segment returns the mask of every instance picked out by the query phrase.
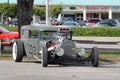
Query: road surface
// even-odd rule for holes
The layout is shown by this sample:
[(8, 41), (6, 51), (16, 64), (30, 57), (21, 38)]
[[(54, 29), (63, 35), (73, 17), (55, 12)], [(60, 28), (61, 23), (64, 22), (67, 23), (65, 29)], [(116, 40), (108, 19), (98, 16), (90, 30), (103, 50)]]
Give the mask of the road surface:
[(0, 60), (0, 80), (120, 80), (120, 63), (103, 62), (100, 62), (100, 64), (98, 68), (91, 67), (91, 64), (89, 63), (87, 63), (83, 65), (75, 65), (77, 64), (64, 66), (53, 65), (49, 65), (49, 67), (43, 68), (41, 65), (41, 63), (32, 61), (24, 61), (21, 63), (16, 63), (13, 61), (6, 61)]

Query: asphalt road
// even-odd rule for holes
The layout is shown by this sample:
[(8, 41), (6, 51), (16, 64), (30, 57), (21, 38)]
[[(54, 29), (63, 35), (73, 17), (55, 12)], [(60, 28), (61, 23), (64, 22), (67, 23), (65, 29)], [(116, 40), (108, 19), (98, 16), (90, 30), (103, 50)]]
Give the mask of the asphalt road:
[(49, 67), (45, 68), (44, 69), (41, 65), (41, 63), (39, 63), (32, 61), (25, 61), (21, 63), (16, 63), (13, 61), (6, 61), (0, 60), (0, 80), (120, 80), (120, 63), (101, 62), (100, 63), (99, 67), (97, 68), (91, 67), (91, 64), (89, 63), (87, 63), (83, 65), (75, 65), (77, 64), (64, 66), (53, 65), (49, 65)]

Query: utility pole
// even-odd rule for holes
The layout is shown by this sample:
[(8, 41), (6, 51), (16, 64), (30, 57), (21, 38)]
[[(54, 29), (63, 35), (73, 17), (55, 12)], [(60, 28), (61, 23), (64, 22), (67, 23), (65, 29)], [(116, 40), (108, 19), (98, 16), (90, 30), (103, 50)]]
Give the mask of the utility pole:
[(50, 25), (49, 24), (49, 0), (46, 0), (46, 26)]
[[(3, 14), (1, 12), (1, 16), (0, 14), (1, 18), (0, 22), (1, 20), (1, 24), (3, 24)], [(2, 9), (2, 3), (0, 6)]]
[[(8, 18), (8, 26), (9, 24), (9, 9), (7, 14), (8, 16), (7, 15)], [(7, 0), (8, 6), (9, 8), (9, 0)]]
[(8, 4), (9, 6), (9, 0), (7, 0)]

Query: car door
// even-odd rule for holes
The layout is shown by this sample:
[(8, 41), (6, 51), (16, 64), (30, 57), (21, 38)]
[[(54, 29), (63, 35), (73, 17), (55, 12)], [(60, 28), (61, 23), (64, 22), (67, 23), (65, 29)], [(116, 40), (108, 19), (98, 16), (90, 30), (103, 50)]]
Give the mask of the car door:
[(38, 57), (39, 59), (38, 55), (39, 49), (39, 31), (35, 30), (30, 30), (29, 33), (29, 38), (27, 40), (27, 50), (28, 48), (27, 53), (29, 53), (27, 56), (30, 58), (34, 57), (37, 58)]

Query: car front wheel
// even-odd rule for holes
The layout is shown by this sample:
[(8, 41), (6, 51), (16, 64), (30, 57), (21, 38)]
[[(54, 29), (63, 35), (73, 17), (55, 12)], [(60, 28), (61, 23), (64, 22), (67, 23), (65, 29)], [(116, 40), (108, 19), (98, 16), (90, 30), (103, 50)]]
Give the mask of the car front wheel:
[(99, 51), (97, 47), (93, 47), (92, 50), (91, 54), (91, 58), (92, 66), (94, 67), (98, 67), (99, 63)]
[(42, 55), (43, 55), (42, 61), (42, 65), (43, 67), (47, 67), (48, 63), (48, 55), (47, 48), (45, 47), (43, 47), (43, 51)]
[(16, 40), (13, 44), (12, 55), (13, 53), (13, 60), (16, 62), (21, 62), (23, 58), (24, 54), (24, 50), (22, 41), (20, 40)]

